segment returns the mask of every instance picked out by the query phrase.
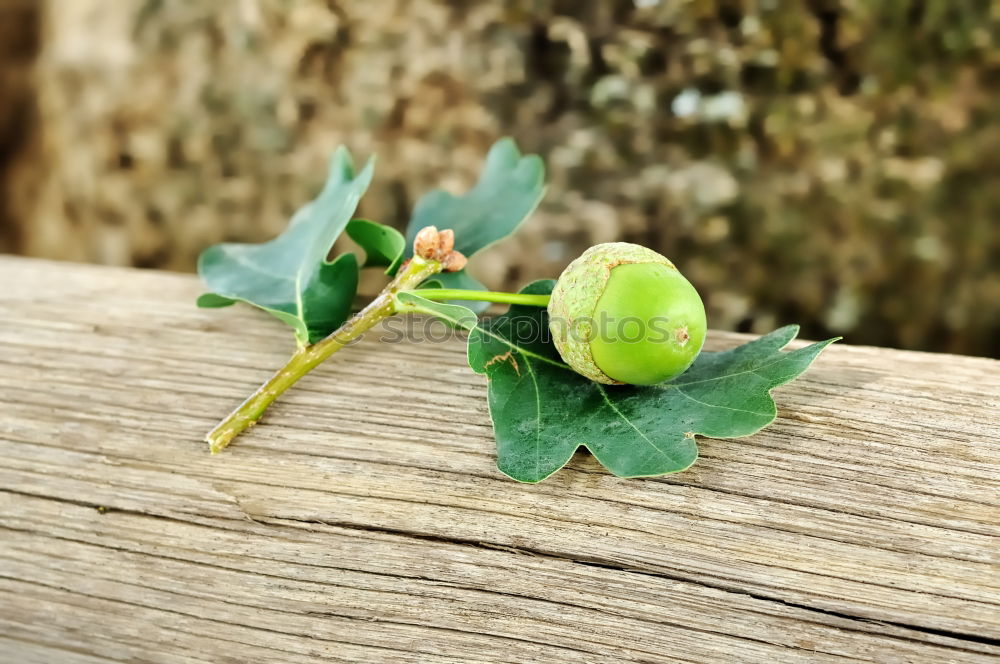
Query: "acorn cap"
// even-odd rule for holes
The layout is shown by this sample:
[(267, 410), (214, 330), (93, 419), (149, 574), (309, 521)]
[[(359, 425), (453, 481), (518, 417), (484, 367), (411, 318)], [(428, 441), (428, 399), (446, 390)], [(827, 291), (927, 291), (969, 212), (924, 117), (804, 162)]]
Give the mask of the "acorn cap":
[(590, 248), (567, 266), (560, 276), (552, 292), (548, 310), (553, 340), (561, 357), (577, 372), (596, 382), (607, 384), (623, 384), (604, 373), (595, 363), (590, 344), (596, 307), (605, 289), (613, 268), (625, 264), (657, 263), (676, 269), (668, 259), (651, 249), (631, 243), (618, 242), (600, 244)]

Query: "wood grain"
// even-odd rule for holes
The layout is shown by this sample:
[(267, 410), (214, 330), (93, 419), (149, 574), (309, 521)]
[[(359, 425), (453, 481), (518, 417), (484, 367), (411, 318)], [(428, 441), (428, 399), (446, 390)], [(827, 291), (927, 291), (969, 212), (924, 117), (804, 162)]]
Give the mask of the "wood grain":
[[(1000, 361), (836, 345), (801, 379), (774, 392), (781, 413), (772, 428), (744, 440), (701, 440), (702, 457), (689, 472), (654, 480), (619, 480), (584, 455), (539, 486), (518, 485), (497, 472), (482, 378), (466, 369), (462, 341), (382, 343), (371, 337), (314, 372), (274, 406), (263, 422), (223, 454), (210, 457), (200, 440), (205, 431), (285, 360), (292, 339), (278, 323), (245, 307), (203, 312), (192, 306), (200, 287), (191, 276), (0, 257), (0, 660), (6, 662), (327, 662), (373, 663), (544, 662), (997, 662), (1000, 656)], [(741, 336), (714, 332), (710, 342), (716, 349), (736, 344)]]

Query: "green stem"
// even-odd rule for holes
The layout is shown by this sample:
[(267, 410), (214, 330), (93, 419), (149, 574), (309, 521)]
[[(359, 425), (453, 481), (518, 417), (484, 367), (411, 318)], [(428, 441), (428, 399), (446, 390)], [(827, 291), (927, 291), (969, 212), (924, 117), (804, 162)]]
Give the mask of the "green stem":
[(240, 433), (255, 424), (273, 401), (313, 368), (356, 339), (382, 320), (396, 313), (395, 295), (402, 291), (414, 289), (427, 278), (441, 271), (441, 262), (415, 257), (375, 299), (331, 334), (317, 343), (298, 349), (285, 366), (277, 372), (252, 395), (215, 427), (206, 437), (212, 453), (220, 452)]
[(460, 289), (420, 289), (411, 292), (415, 295), (433, 301), (462, 300), (471, 301), (481, 301), (543, 307), (547, 307), (551, 295), (539, 295), (485, 291), (476, 291)]

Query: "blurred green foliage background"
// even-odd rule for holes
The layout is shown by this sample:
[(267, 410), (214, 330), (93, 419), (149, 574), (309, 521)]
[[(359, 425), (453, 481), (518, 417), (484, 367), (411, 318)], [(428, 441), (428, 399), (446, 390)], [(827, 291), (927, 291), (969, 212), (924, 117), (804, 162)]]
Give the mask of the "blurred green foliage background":
[(626, 240), (648, 245), (673, 259), (704, 294), (712, 327), (762, 332), (797, 321), (810, 338), (844, 334), (849, 342), (1000, 356), (1000, 4), (979, 0), (785, 1), (657, 0), (466, 2), (434, 0), (126, 0), (0, 1), (0, 135), (0, 248), (29, 255), (190, 270), (200, 249), (219, 240), (263, 240), (280, 231), (291, 211), (315, 192), (331, 149), (344, 142), (358, 155), (379, 154), (378, 175), (360, 214), (402, 227), (418, 195), (441, 184), (458, 192), (472, 182), (488, 146), (504, 134), (546, 159), (551, 185), (545, 202), (519, 235), (478, 257), (471, 270), (492, 287), (514, 289), (530, 279), (553, 276), (580, 251), (597, 241)]

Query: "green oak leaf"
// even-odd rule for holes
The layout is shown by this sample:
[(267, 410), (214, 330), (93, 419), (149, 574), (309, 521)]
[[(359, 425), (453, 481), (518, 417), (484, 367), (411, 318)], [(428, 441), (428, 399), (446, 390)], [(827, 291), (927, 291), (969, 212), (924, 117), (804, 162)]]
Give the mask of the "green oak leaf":
[(236, 300), (224, 297), (215, 293), (204, 293), (197, 298), (196, 305), (201, 308), (221, 308), (230, 306), (236, 303)]
[[(584, 446), (610, 471), (620, 477), (657, 476), (690, 468), (698, 456), (695, 434), (719, 438), (750, 436), (774, 421), (777, 411), (769, 391), (799, 376), (834, 338), (785, 353), (779, 351), (798, 334), (798, 326), (786, 326), (735, 349), (719, 352), (703, 352), (688, 371), (669, 382), (649, 387), (600, 385), (570, 370), (560, 359), (548, 335), (547, 311), (539, 307), (512, 306), (506, 314), (480, 323), (468, 336), (468, 357), (471, 368), (489, 378), (488, 401), (496, 438), (499, 470), (516, 480), (533, 483), (543, 480), (567, 463), (578, 448)], [(520, 292), (538, 294), (551, 292), (553, 280), (532, 283)]]
[(360, 173), (356, 173), (350, 153), (341, 146), (331, 160), (328, 178), (319, 196), (296, 212), (284, 233), (273, 240), (261, 244), (229, 243), (215, 245), (202, 252), (198, 262), (199, 275), (212, 292), (199, 298), (198, 306), (219, 307), (237, 301), (243, 301), (265, 310), (292, 327), (300, 345), (310, 344), (322, 339), (346, 320), (357, 288), (359, 264), (353, 254), (343, 254), (330, 263), (325, 259), (334, 242), (347, 225), (372, 178), (373, 161), (369, 161)]
[(366, 257), (362, 267), (387, 267), (386, 273), (394, 273), (402, 259), (406, 244), (404, 236), (392, 227), (368, 220), (362, 219), (355, 219), (350, 221), (346, 227), (346, 234), (365, 251)]
[(455, 230), (455, 248), (469, 257), (485, 247), (511, 234), (536, 207), (544, 194), (544, 164), (538, 155), (522, 156), (513, 139), (505, 138), (496, 142), (489, 151), (483, 169), (475, 186), (466, 195), (456, 196), (443, 190), (433, 190), (424, 195), (417, 203), (407, 228), (406, 241), (408, 255), (412, 255), (412, 243), (418, 231), (427, 226), (436, 226), (439, 230), (450, 229)]
[[(455, 248), (469, 258), (487, 246), (513, 233), (537, 206), (544, 194), (544, 164), (538, 155), (522, 155), (512, 139), (505, 138), (496, 142), (489, 151), (483, 169), (475, 186), (463, 196), (457, 196), (442, 190), (431, 190), (417, 202), (406, 232), (406, 255), (411, 257), (413, 241), (417, 232), (427, 226), (436, 226), (439, 230), (453, 229), (455, 233)], [(481, 290), (486, 288), (464, 270), (433, 277), (442, 287)], [(470, 308), (481, 311), (488, 307), (489, 303), (477, 303)]]

